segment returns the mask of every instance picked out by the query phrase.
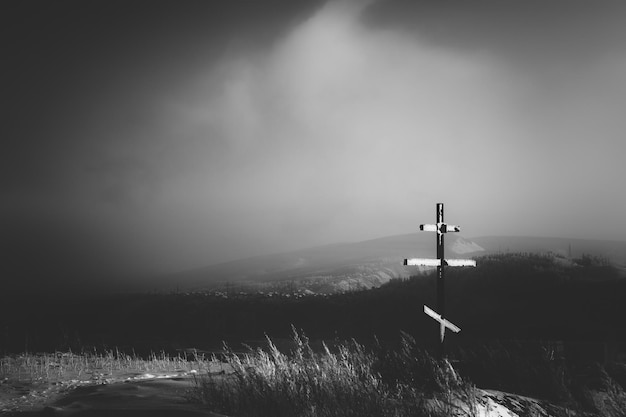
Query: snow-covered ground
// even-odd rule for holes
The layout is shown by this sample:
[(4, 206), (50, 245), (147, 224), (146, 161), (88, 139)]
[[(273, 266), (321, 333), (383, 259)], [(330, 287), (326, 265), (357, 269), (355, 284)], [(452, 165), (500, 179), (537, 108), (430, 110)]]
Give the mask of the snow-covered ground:
[[(29, 404), (26, 397), (15, 399), (24, 403), (23, 407), (13, 407), (10, 415), (49, 416), (110, 416), (114, 417), (131, 416), (188, 416), (225, 417), (219, 414), (203, 409), (200, 404), (195, 404), (186, 398), (188, 393), (193, 387), (195, 372), (161, 373), (128, 375), (96, 383), (92, 382), (75, 383), (71, 390), (58, 390), (54, 392), (40, 392), (38, 401)], [(456, 397), (429, 400), (429, 406), (435, 412), (457, 417), (518, 417), (530, 415), (538, 417), (551, 417), (559, 410), (557, 406), (527, 397), (497, 391), (476, 389), (475, 396), (471, 401), (466, 398)]]

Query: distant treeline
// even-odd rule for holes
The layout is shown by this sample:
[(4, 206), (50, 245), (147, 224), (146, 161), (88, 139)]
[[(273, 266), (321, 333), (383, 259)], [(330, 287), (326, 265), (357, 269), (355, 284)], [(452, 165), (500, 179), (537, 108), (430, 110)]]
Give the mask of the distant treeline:
[[(292, 325), (303, 330), (313, 340), (356, 339), (366, 344), (376, 338), (381, 341), (397, 340), (402, 330), (427, 345), (436, 341), (438, 325), (423, 313), (423, 304), (436, 308), (436, 277), (432, 275), (392, 281), (378, 289), (322, 297), (272, 298), (259, 295), (228, 299), (201, 294), (135, 294), (58, 300), (11, 300), (5, 297), (0, 308), (0, 353), (33, 352), (71, 349), (75, 351), (118, 347), (125, 350), (134, 349), (138, 354), (162, 350), (171, 351), (192, 347), (210, 350), (219, 349), (223, 340), (236, 347), (241, 342), (253, 344), (268, 335), (274, 339), (290, 338)], [(482, 340), (535, 340), (626, 341), (626, 280), (615, 268), (595, 262), (574, 263), (550, 256), (530, 254), (502, 254), (477, 258), (477, 268), (447, 268), (446, 273), (446, 316), (462, 329), (461, 333), (447, 336), (451, 344), (473, 343)]]

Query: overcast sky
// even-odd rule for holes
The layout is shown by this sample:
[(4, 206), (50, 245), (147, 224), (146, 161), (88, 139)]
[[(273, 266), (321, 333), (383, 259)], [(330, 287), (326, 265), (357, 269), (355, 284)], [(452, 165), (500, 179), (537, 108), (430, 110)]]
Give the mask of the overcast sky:
[(4, 1), (0, 2), (3, 59), (0, 170), (0, 217), (3, 279), (40, 284), (39, 277), (49, 278), (48, 286), (65, 285), (75, 279), (177, 271), (245, 257), (325, 244), (414, 232), (420, 223), (433, 222), (436, 202), (445, 202), (447, 222), (461, 225), (463, 236), (512, 235), (587, 237), (626, 240), (625, 144), (626, 110), (626, 3), (594, 1), (287, 1)]

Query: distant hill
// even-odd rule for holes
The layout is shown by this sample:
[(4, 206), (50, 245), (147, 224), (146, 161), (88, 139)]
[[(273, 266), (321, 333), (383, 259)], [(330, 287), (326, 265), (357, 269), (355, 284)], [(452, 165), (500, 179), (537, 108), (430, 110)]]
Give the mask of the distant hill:
[[(162, 278), (162, 288), (170, 290), (175, 288), (182, 291), (300, 291), (309, 291), (317, 293), (331, 293), (377, 287), (393, 279), (423, 274), (433, 268), (403, 266), (403, 259), (413, 257), (436, 257), (435, 238), (433, 233), (413, 233), (380, 238), (359, 242), (334, 244), (276, 254), (248, 258), (177, 273)], [(470, 239), (452, 233), (445, 236), (445, 256), (451, 258), (468, 258), (490, 254), (514, 252), (551, 253), (565, 260), (569, 258), (579, 258), (584, 254), (596, 256), (624, 270), (626, 263), (626, 242), (618, 242), (559, 238), (500, 236), (477, 237)]]
[[(254, 286), (272, 290), (295, 286), (319, 293), (325, 293), (377, 287), (395, 278), (407, 278), (412, 275), (420, 274), (431, 268), (409, 267), (403, 265), (403, 259), (414, 257), (436, 257), (436, 239), (433, 233), (415, 233), (386, 237), (354, 243), (343, 243), (322, 246), (285, 253), (260, 256), (213, 265), (167, 276), (164, 282), (181, 290), (190, 291), (213, 290), (228, 286), (232, 289)], [(446, 256), (451, 258), (468, 257), (485, 251), (477, 242), (463, 238), (457, 234), (448, 234), (445, 239)]]
[(511, 253), (516, 252), (545, 253), (549, 252), (564, 258), (579, 258), (586, 255), (602, 258), (613, 265), (622, 268), (626, 266), (626, 242), (618, 241), (610, 241), (586, 239), (577, 239), (542, 237), (502, 236), (472, 237), (472, 241), (484, 248), (486, 253)]

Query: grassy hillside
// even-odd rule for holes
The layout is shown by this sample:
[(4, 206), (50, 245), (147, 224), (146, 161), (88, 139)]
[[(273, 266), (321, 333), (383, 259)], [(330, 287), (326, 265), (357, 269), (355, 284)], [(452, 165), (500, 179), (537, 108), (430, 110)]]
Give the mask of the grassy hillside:
[[(402, 281), (395, 280), (377, 289), (326, 296), (295, 297), (286, 295), (249, 294), (224, 296), (201, 294), (138, 294), (71, 299), (3, 300), (0, 322), (0, 349), (6, 352), (30, 350), (79, 349), (86, 347), (131, 347), (135, 349), (172, 349), (190, 347), (207, 348), (219, 346), (222, 340), (234, 342), (262, 340), (266, 334), (279, 339), (289, 337), (291, 325), (305, 330), (312, 339), (354, 338), (365, 341), (377, 337), (382, 340), (395, 339), (402, 329), (425, 343), (435, 339), (437, 324), (421, 312), (423, 303), (435, 308), (435, 277), (422, 276)], [(589, 263), (585, 266), (562, 264), (558, 258), (528, 254), (506, 254), (478, 258), (478, 268), (462, 269), (449, 268), (446, 274), (447, 316), (464, 331), (449, 338), (451, 343), (463, 343), (478, 339), (567, 340), (596, 341), (626, 341), (625, 325), (626, 305), (623, 301), (626, 290), (626, 282), (613, 267)]]

